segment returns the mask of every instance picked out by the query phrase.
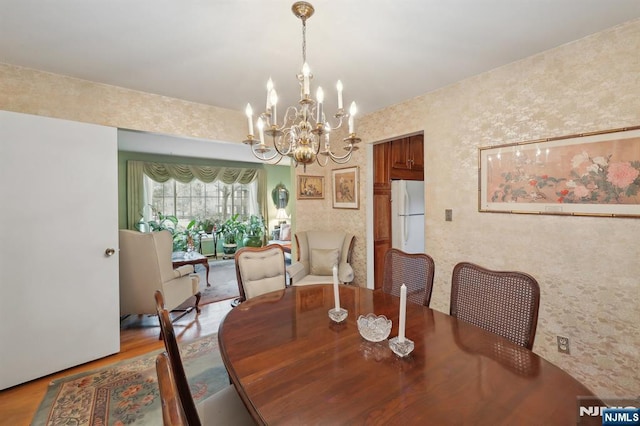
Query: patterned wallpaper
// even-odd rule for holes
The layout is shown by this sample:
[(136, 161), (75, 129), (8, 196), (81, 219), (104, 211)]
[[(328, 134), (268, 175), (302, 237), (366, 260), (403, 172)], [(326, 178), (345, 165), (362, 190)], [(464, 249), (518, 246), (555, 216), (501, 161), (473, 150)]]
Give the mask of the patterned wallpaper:
[[(541, 307), (534, 351), (567, 371), (602, 397), (634, 397), (640, 394), (640, 334), (637, 327), (640, 322), (640, 219), (547, 216), (483, 213), (477, 211), (478, 181), (478, 147), (638, 125), (640, 120), (640, 19), (608, 30), (370, 114), (357, 121), (363, 139), (370, 143), (424, 130), (425, 146), (426, 216), (426, 248), (437, 264), (431, 306), (446, 313), (449, 308), (451, 271), (457, 262), (470, 261), (495, 269), (526, 271), (536, 277), (541, 287)], [(361, 209), (359, 217), (346, 219), (358, 235), (359, 248), (365, 246), (365, 212)], [(570, 337), (571, 355), (557, 353), (556, 335)], [(444, 209), (453, 209), (453, 222), (444, 222)], [(334, 224), (343, 219), (334, 214)]]
[[(541, 216), (482, 213), (477, 212), (477, 147), (635, 125), (640, 124), (640, 22), (636, 20), (387, 108), (357, 119), (356, 125), (363, 142), (349, 165), (360, 166), (360, 206), (359, 210), (332, 209), (331, 170), (344, 165), (310, 166), (305, 173), (325, 176), (325, 198), (321, 200), (295, 200), (297, 229), (342, 229), (355, 233), (354, 263), (357, 283), (364, 286), (367, 269), (374, 267), (366, 262), (366, 184), (367, 166), (365, 145), (423, 130), (425, 136), (426, 226), (426, 250), (437, 262), (432, 307), (447, 313), (452, 267), (464, 259), (495, 269), (523, 270), (532, 274), (539, 280), (542, 293), (538, 329), (534, 351), (569, 372), (602, 397), (640, 395), (639, 347), (640, 295), (640, 219)], [(0, 65), (0, 109), (43, 115), (137, 130), (237, 142), (243, 139), (245, 126), (243, 113), (7, 65)], [(571, 355), (560, 355), (556, 349), (556, 334), (571, 338)], [(444, 209), (453, 209), (453, 222), (444, 222)], [(299, 166), (294, 173), (304, 173)]]
[(180, 136), (185, 136), (222, 141), (240, 141), (246, 138), (246, 118), (241, 111), (235, 111), (127, 89), (11, 65), (0, 64), (0, 109), (135, 130)]

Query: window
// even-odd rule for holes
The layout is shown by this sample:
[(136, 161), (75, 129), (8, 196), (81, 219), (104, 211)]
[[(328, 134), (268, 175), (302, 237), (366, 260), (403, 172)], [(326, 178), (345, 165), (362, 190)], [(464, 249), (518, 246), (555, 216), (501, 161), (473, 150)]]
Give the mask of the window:
[(206, 183), (195, 179), (189, 183), (181, 183), (171, 179), (164, 183), (155, 182), (145, 175), (145, 183), (151, 196), (149, 202), (157, 211), (165, 215), (175, 215), (181, 225), (186, 226), (194, 218), (209, 219), (222, 222), (237, 212), (241, 218), (245, 218), (252, 214), (256, 214), (257, 205), (256, 192), (256, 182), (248, 184), (226, 184), (219, 181)]

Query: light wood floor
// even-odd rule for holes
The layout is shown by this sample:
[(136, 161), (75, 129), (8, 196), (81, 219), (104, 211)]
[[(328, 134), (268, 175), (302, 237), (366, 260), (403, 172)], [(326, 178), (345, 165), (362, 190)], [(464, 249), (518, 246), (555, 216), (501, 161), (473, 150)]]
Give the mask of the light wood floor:
[[(29, 425), (46, 392), (49, 382), (55, 379), (102, 367), (120, 361), (163, 348), (163, 343), (159, 338), (159, 328), (157, 316), (132, 316), (122, 321), (120, 337), (121, 349), (119, 353), (10, 388), (0, 392), (0, 425), (14, 426)], [(180, 342), (190, 341), (217, 332), (220, 322), (231, 308), (229, 300), (203, 305), (202, 311), (197, 318), (194, 311), (174, 323), (175, 332)]]

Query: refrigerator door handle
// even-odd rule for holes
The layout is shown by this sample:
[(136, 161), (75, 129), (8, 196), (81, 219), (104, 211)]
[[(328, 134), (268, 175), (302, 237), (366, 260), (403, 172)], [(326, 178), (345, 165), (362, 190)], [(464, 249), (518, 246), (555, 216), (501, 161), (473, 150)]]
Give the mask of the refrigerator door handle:
[[(403, 187), (404, 193), (404, 214), (405, 216), (408, 212), (409, 206), (410, 205), (409, 201), (409, 194), (406, 188), (406, 186)], [(402, 220), (403, 224), (404, 243), (406, 244), (408, 242), (409, 236), (407, 221), (406, 217), (403, 216)]]

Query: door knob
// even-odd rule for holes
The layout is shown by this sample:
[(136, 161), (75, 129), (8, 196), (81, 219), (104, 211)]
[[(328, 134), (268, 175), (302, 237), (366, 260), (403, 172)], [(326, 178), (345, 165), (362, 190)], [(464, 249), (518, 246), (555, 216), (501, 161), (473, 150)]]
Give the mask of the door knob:
[(115, 254), (115, 249), (111, 248), (107, 248), (105, 251), (105, 255), (107, 256), (111, 256)]

